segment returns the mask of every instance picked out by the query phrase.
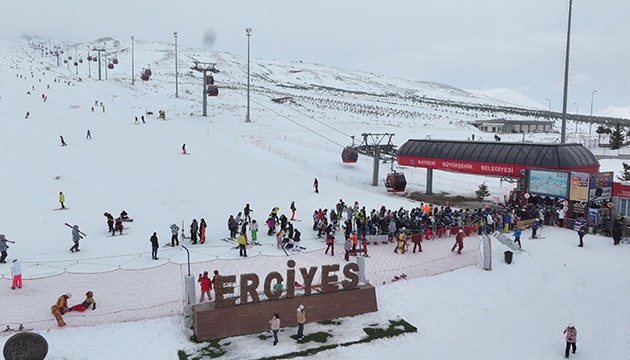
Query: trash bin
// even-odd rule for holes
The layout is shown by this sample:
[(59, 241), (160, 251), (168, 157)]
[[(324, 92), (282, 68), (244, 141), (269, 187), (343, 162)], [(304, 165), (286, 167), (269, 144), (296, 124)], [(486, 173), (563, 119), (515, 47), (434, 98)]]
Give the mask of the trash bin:
[(513, 257), (513, 252), (511, 251), (505, 251), (504, 254), (505, 258), (505, 262), (508, 264), (511, 264)]

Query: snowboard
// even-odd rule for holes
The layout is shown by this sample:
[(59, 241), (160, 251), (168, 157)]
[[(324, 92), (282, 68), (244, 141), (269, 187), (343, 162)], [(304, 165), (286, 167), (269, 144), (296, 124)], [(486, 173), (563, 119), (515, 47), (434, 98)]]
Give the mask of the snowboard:
[[(73, 228), (73, 225), (70, 224), (66, 222), (66, 223), (63, 224), (70, 228)], [(87, 234), (79, 230), (79, 232), (82, 236), (87, 237)]]
[(135, 221), (131, 218), (126, 218), (128, 219), (121, 219), (122, 222), (131, 222)]
[(52, 210), (56, 211), (63, 210), (67, 210), (70, 208), (66, 207), (64, 208), (55, 208)]

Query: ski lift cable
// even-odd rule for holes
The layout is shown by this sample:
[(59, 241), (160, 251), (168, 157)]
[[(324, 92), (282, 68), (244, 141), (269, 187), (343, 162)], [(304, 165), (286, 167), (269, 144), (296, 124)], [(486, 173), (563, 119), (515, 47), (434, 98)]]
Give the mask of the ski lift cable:
[[(350, 138), (352, 138), (352, 136), (348, 134), (347, 134), (340, 130), (335, 128), (334, 127), (311, 116), (299, 110), (289, 106), (286, 104), (282, 104), (284, 105), (288, 107), (288, 108), (297, 112), (302, 115), (323, 125), (331, 129), (340, 133), (341, 134)], [(277, 114), (279, 114), (266, 106), (260, 103), (250, 99), (250, 101), (254, 102), (259, 105)], [(226, 73), (221, 74), (229, 78), (230, 78), (238, 84), (238, 80), (233, 77), (232, 77)], [(346, 147), (343, 145), (341, 145), (335, 142), (334, 143), (342, 147)], [(261, 96), (265, 96), (267, 95), (261, 94)], [(271, 97), (267, 98), (271, 99)]]

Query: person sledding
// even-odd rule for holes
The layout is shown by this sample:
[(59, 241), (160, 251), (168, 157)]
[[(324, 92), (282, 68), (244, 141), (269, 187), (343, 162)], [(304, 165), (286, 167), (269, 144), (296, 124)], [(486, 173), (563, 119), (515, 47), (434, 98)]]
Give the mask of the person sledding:
[(89, 308), (91, 305), (94, 311), (96, 307), (96, 303), (93, 297), (93, 293), (92, 291), (88, 291), (85, 295), (86, 295), (86, 299), (80, 304), (75, 305), (69, 308), (68, 311), (77, 311), (82, 312)]

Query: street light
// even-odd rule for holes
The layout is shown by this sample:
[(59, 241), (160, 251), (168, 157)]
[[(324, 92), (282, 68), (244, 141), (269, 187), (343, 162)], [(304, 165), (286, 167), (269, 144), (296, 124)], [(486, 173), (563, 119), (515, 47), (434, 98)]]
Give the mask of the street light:
[(247, 107), (246, 122), (251, 122), (250, 115), (250, 40), (252, 29), (250, 28), (246, 28), (245, 31), (246, 31), (247, 41)]
[(176, 88), (175, 97), (178, 98), (178, 73), (177, 54), (177, 43), (178, 33), (174, 31), (175, 49), (175, 86)]
[(576, 128), (575, 132), (577, 133), (578, 131), (578, 120), (579, 108), (579, 104), (576, 102), (572, 103), (576, 105), (576, 116), (575, 120)]
[(561, 143), (565, 143), (566, 133), (566, 124), (568, 89), (569, 63), (570, 55), (570, 36), (571, 28), (572, 6), (572, 0), (569, 0), (569, 6), (567, 28), (567, 35), (565, 56), (564, 77), (563, 95), (562, 116), (561, 141)]
[(593, 92), (592, 90), (591, 101), (590, 110), (590, 114), (591, 120), (590, 118), (589, 134), (591, 134), (592, 127), (593, 121), (593, 105), (594, 95), (597, 91), (598, 90), (594, 90)]
[(132, 64), (132, 75), (131, 80), (131, 82), (133, 86), (135, 82), (134, 63), (134, 36), (131, 36), (131, 46)]
[(550, 112), (551, 110), (551, 99), (549, 98), (545, 98), (545, 100), (547, 100), (549, 105), (548, 107)]

